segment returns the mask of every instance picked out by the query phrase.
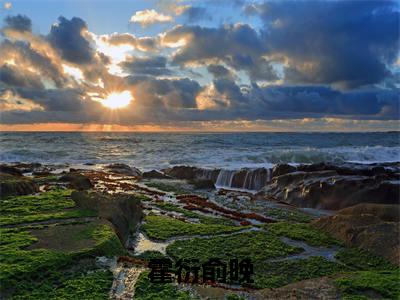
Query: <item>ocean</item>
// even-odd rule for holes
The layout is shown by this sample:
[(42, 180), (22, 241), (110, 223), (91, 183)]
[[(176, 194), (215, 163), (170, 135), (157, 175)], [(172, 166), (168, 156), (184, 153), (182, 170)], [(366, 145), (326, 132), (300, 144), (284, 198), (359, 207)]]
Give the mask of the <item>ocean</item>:
[(177, 165), (188, 165), (209, 168), (220, 168), (231, 170), (246, 168), (270, 167), (278, 163), (287, 163), (294, 164), (328, 162), (339, 163), (348, 162), (367, 163), (400, 161), (400, 132), (372, 133), (192, 133), (125, 133), (39, 132), (1, 132), (0, 137), (0, 162), (35, 162), (55, 164), (63, 163), (74, 164), (92, 163), (97, 164), (124, 163), (137, 167), (143, 170), (160, 169)]

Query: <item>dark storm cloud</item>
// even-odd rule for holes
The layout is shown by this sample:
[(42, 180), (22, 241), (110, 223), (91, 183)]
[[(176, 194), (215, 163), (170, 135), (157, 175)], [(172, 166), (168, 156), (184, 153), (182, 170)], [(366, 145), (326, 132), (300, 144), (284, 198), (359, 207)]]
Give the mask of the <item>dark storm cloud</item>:
[(225, 67), (221, 65), (212, 64), (207, 66), (207, 70), (215, 77), (213, 78), (233, 78), (231, 71), (229, 70)]
[(208, 20), (212, 20), (212, 16), (208, 13), (207, 9), (203, 7), (197, 7), (191, 6), (189, 7), (188, 7), (184, 10), (183, 15), (186, 17), (188, 22), (191, 23), (207, 19)]
[(397, 57), (399, 46), (399, 7), (398, 2), (384, 1), (288, 1), (283, 2), (268, 2), (256, 8), (265, 24), (262, 37), (268, 48), (268, 52), (286, 56), (290, 61), (285, 73), (286, 81), (298, 83), (336, 84), (344, 88), (354, 88), (359, 86), (378, 83), (384, 80), (390, 74), (389, 65), (393, 63)]
[[(106, 97), (109, 93), (129, 90), (133, 96), (131, 104), (118, 112), (118, 119), (111, 122), (121, 124), (153, 123), (172, 121), (257, 120), (334, 117), (352, 119), (399, 120), (399, 89), (392, 69), (398, 54), (399, 39), (398, 24), (399, 13), (394, 2), (347, 2), (340, 1), (314, 2), (304, 1), (280, 3), (276, 1), (254, 6), (246, 11), (260, 17), (263, 22), (262, 28), (256, 29), (246, 24), (225, 25), (216, 28), (182, 25), (153, 37), (137, 37), (128, 33), (97, 36), (85, 33), (88, 25), (79, 18), (66, 19), (60, 16), (58, 25), (53, 25), (49, 34), (45, 37), (31, 33), (24, 16), (6, 21), (5, 29), (11, 29), (0, 45), (0, 56), (5, 63), (0, 64), (0, 91), (4, 101), (22, 101), (18, 107), (22, 107), (25, 100), (38, 104), (44, 111), (13, 108), (2, 113), (1, 123), (62, 122), (82, 123), (105, 122), (109, 111), (96, 101)], [(90, 36), (114, 46), (129, 44), (135, 49), (130, 55), (137, 55), (137, 51), (152, 51), (151, 57), (129, 57), (119, 65), (129, 76), (111, 73), (110, 65), (119, 60), (94, 50)], [(190, 78), (180, 77), (199, 71), (203, 77), (200, 83)], [(74, 68), (71, 76), (63, 71), (63, 64)], [(161, 49), (167, 45), (175, 49)], [(182, 39), (187, 42), (178, 47)], [(280, 81), (283, 85), (271, 85)], [(84, 75), (79, 79), (79, 70)], [(204, 72), (205, 66), (209, 74)]]
[(39, 76), (36, 74), (28, 71), (22, 72), (16, 68), (11, 65), (6, 64), (0, 67), (0, 82), (8, 86), (27, 87), (40, 89), (44, 88)]
[(262, 80), (273, 81), (278, 79), (271, 63), (284, 63), (283, 71), (285, 83), (334, 85), (343, 89), (350, 89), (379, 83), (392, 76), (391, 68), (398, 56), (399, 42), (399, 6), (397, 2), (385, 1), (302, 1), (284, 2), (272, 1), (261, 4), (248, 6), (246, 11), (260, 16), (264, 24), (259, 32), (246, 24), (226, 25), (219, 28), (206, 28), (198, 26), (179, 26), (166, 33), (165, 40), (178, 41), (183, 38), (189, 40), (173, 58), (173, 63), (186, 64), (190, 62), (204, 62), (217, 59), (228, 64), (237, 70), (245, 70), (252, 81)]
[(94, 53), (89, 41), (82, 35), (83, 31), (87, 29), (87, 25), (81, 18), (74, 17), (70, 20), (60, 16), (57, 24), (52, 25), (51, 30), (48, 36), (48, 39), (52, 46), (59, 51), (63, 59), (76, 64), (87, 64), (92, 62)]
[(244, 53), (248, 55), (258, 55), (262, 52), (263, 46), (255, 30), (246, 24), (236, 24), (238, 25), (227, 26), (219, 28), (208, 28), (197, 26), (178, 26), (166, 33), (165, 40), (177, 41), (187, 36), (191, 37), (189, 42), (173, 57), (173, 62), (180, 64), (201, 60), (216, 58), (224, 60), (229, 56), (238, 56)]
[(148, 57), (142, 58), (136, 57), (132, 57), (126, 61), (125, 61), (120, 64), (123, 69), (131, 74), (146, 75), (160, 76), (161, 75), (168, 75), (172, 72), (166, 67), (167, 61), (166, 57), (160, 56), (154, 57)]
[(82, 90), (76, 89), (53, 89), (43, 90), (27, 88), (20, 88), (15, 91), (23, 98), (30, 99), (34, 102), (44, 107), (46, 111), (61, 111), (74, 112), (82, 110), (82, 105), (85, 95)]
[(8, 58), (9, 59), (14, 59), (17, 63), (14, 73), (19, 72), (22, 77), (27, 67), (32, 67), (40, 74), (44, 77), (52, 80), (57, 87), (62, 87), (66, 83), (66, 79), (64, 75), (61, 70), (61, 66), (60, 66), (49, 57), (44, 55), (33, 49), (29, 43), (21, 42), (22, 41), (12, 42), (8, 40), (4, 40), (0, 45), (0, 55), (6, 62)]
[(162, 108), (164, 108), (172, 110), (182, 108), (196, 108), (196, 95), (200, 92), (201, 88), (198, 82), (188, 78), (178, 79), (159, 79), (149, 76), (128, 76), (127, 81), (133, 88), (138, 105), (150, 107), (155, 110)]
[(248, 72), (249, 76), (252, 80), (273, 80), (277, 79), (275, 72), (268, 62), (260, 57), (267, 49), (257, 32), (250, 26), (246, 24), (238, 24), (234, 25), (228, 25), (218, 28), (206, 28), (198, 26), (177, 26), (166, 34), (164, 40), (167, 42), (176, 42), (183, 38), (188, 39), (186, 45), (180, 49), (180, 51), (174, 55), (172, 63), (183, 65), (192, 62), (200, 62), (207, 63), (208, 60), (218, 60), (224, 62), (237, 70), (243, 70)]
[(397, 119), (399, 112), (399, 90), (385, 90), (379, 89), (365, 90), (361, 90), (349, 92), (341, 92), (328, 87), (318, 86), (297, 86), (293, 87), (285, 86), (278, 86), (262, 88), (254, 86), (250, 96), (258, 101), (265, 111), (284, 112), (295, 112), (306, 117), (310, 114), (319, 114), (323, 116), (352, 116), (357, 119), (358, 118), (371, 117), (381, 119)]
[(226, 96), (232, 103), (233, 104), (237, 104), (247, 102), (248, 99), (243, 95), (241, 91), (239, 86), (232, 80), (228, 79), (218, 79), (213, 81), (214, 86), (218, 92), (222, 95)]
[(5, 21), (5, 28), (13, 29), (19, 31), (29, 31), (29, 33), (32, 29), (32, 23), (30, 19), (27, 16), (23, 15), (18, 15), (14, 16), (7, 16), (4, 21)]

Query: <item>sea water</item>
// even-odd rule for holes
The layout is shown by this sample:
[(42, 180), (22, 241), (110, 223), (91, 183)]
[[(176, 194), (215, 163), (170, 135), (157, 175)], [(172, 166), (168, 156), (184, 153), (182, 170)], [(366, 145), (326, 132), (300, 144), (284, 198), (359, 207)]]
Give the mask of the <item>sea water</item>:
[(154, 169), (160, 169), (177, 165), (188, 165), (209, 168), (222, 168), (228, 170), (236, 170), (244, 167), (249, 168), (270, 167), (278, 163), (288, 163), (293, 164), (327, 162), (337, 163), (350, 162), (367, 163), (400, 161), (400, 132), (370, 133), (189, 133), (121, 133), (109, 132), (105, 133), (59, 132), (1, 132), (0, 137), (0, 162), (27, 162), (79, 164), (90, 163), (96, 164), (125, 163), (145, 170)]

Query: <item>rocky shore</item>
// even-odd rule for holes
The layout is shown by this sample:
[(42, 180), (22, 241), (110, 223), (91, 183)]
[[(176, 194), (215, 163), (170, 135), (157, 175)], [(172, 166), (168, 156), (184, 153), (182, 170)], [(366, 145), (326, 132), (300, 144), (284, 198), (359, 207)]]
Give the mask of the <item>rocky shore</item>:
[[(37, 163), (0, 164), (0, 181), (1, 211), (0, 220), (2, 265), (0, 270), (1, 298), (36, 299), (64, 298), (123, 299), (201, 299), (285, 299), (294, 293), (298, 299), (335, 299), (348, 297), (385, 298), (394, 299), (400, 296), (398, 282), (400, 259), (399, 229), (400, 163), (372, 164), (343, 164), (277, 165), (270, 169), (265, 168), (233, 170), (207, 169), (190, 166), (176, 166), (168, 169), (145, 171), (123, 164), (70, 166), (66, 165), (44, 165)], [(254, 283), (238, 288), (238, 284), (197, 284), (181, 285), (174, 283), (159, 285), (150, 282), (148, 278), (148, 263), (150, 258), (169, 258), (175, 263), (181, 259), (197, 258), (204, 262), (216, 256), (223, 260), (233, 256), (239, 259), (251, 258), (254, 265)]]

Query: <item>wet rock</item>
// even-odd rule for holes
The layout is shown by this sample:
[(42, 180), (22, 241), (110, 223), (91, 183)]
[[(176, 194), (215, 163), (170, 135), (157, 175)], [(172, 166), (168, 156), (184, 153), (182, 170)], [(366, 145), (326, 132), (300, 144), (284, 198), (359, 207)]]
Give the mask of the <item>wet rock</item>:
[(143, 174), (143, 178), (150, 179), (171, 179), (171, 177), (159, 171), (155, 170), (150, 170), (152, 171), (144, 172)]
[(98, 211), (99, 216), (111, 222), (114, 226), (118, 236), (123, 244), (125, 244), (130, 234), (135, 231), (137, 225), (140, 221), (142, 217), (141, 201), (133, 195), (121, 194), (108, 195), (95, 192), (90, 193), (86, 192), (78, 192), (76, 191), (72, 193), (71, 197), (78, 207), (85, 209), (90, 209)]
[(0, 165), (0, 172), (2, 173), (9, 174), (15, 176), (22, 176), (22, 172), (18, 169), (12, 166), (4, 165)]
[(46, 167), (37, 167), (39, 168), (35, 168), (32, 172), (32, 175), (39, 176), (47, 176), (51, 175), (51, 171), (55, 170), (54, 169)]
[(215, 186), (213, 181), (209, 179), (193, 179), (195, 180), (191, 180), (190, 183), (191, 184), (196, 188), (194, 189), (215, 189)]
[(373, 176), (373, 177), (354, 175), (347, 176), (338, 174), (336, 170), (324, 170), (326, 171), (296, 172), (274, 177), (270, 185), (264, 187), (264, 194), (268, 197), (301, 207), (317, 208), (321, 209), (336, 210), (362, 203), (398, 204), (400, 195), (399, 182), (387, 181), (387, 176)]
[(272, 172), (272, 177), (274, 177), (284, 175), (288, 173), (291, 173), (296, 171), (296, 167), (286, 164), (278, 164), (274, 166)]
[[(270, 178), (270, 170), (263, 168), (259, 168), (255, 169), (242, 169), (237, 171), (233, 171), (232, 179), (228, 180), (230, 182), (229, 186), (225, 185), (221, 185), (224, 186), (239, 189), (250, 190), (254, 190), (256, 191), (261, 189), (269, 182)], [(220, 178), (219, 176), (216, 185), (219, 185)]]
[(216, 182), (220, 172), (220, 169), (208, 169), (189, 166), (174, 166), (174, 167), (162, 170), (164, 173), (174, 178), (180, 179), (193, 180), (197, 179), (202, 180), (210, 180), (214, 182), (215, 183)]
[(94, 186), (93, 185), (89, 178), (79, 173), (69, 173), (64, 175), (59, 178), (59, 181), (64, 182), (68, 182), (72, 188), (79, 190), (86, 190), (90, 189)]
[(30, 173), (32, 172), (36, 169), (41, 167), (42, 165), (39, 163), (17, 163), (12, 165), (19, 170), (23, 173)]
[(371, 164), (371, 165), (351, 163), (346, 163), (338, 165), (335, 165), (327, 163), (316, 163), (318, 164), (305, 165), (301, 165), (297, 167), (297, 171), (310, 172), (323, 171), (332, 170), (336, 171), (338, 175), (370, 176), (374, 176), (384, 174), (391, 175), (399, 171), (399, 167), (397, 163), (395, 164)]
[(194, 167), (186, 166), (174, 166), (174, 167), (162, 170), (164, 173), (172, 177), (179, 179), (189, 179), (187, 180), (195, 179), (198, 168)]
[(316, 299), (340, 299), (340, 292), (335, 284), (334, 280), (328, 277), (323, 277), (319, 278), (316, 278), (305, 280), (287, 285), (283, 287), (271, 289), (262, 289), (254, 292), (253, 298), (259, 300), (291, 299), (303, 300)]
[(400, 235), (399, 226), (399, 222), (385, 222), (378, 217), (370, 214), (360, 215), (357, 214), (353, 215), (338, 214), (338, 215), (320, 218), (312, 223), (315, 227), (325, 231), (334, 237), (344, 242), (347, 246), (354, 247), (359, 247), (363, 249), (368, 250), (377, 255), (384, 257), (393, 263), (399, 265), (400, 263), (400, 243), (398, 238)]
[(259, 190), (269, 182), (270, 178), (270, 170), (265, 168), (233, 170), (208, 169), (186, 166), (175, 166), (175, 167), (163, 170), (165, 174), (178, 179), (185, 179), (193, 182), (197, 181), (200, 183), (206, 183), (211, 189), (211, 182), (219, 188), (231, 188), (238, 189)]
[(4, 198), (10, 196), (15, 196), (32, 194), (38, 192), (39, 188), (33, 181), (28, 178), (21, 176), (15, 176), (8, 174), (4, 173), (0, 173), (0, 198)]
[(347, 215), (371, 215), (375, 216), (384, 221), (391, 222), (400, 222), (400, 206), (398, 205), (383, 204), (365, 203), (361, 203), (350, 207), (339, 210), (336, 214)]
[(138, 169), (134, 167), (131, 167), (125, 164), (115, 163), (116, 164), (111, 164), (106, 166), (105, 168), (110, 172), (117, 174), (125, 175), (129, 176), (140, 177), (142, 176), (142, 172)]

